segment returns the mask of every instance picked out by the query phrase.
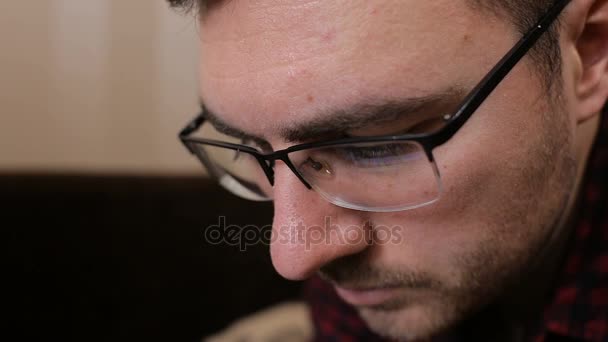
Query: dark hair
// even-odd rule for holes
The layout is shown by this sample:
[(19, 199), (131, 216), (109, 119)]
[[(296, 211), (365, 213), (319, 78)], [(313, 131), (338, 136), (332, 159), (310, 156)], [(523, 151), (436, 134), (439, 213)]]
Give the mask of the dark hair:
[[(492, 1), (484, 0), (466, 0), (467, 3), (475, 9), (487, 12), (498, 17), (507, 17), (518, 31), (523, 35), (533, 26), (536, 22), (553, 4), (555, 0), (496, 0)], [(552, 90), (555, 85), (556, 81), (561, 80), (561, 57), (559, 45), (559, 19), (550, 30), (544, 34), (531, 51), (530, 54), (540, 78), (545, 84), (548, 91)], [(198, 11), (199, 13), (213, 5), (226, 0), (167, 0), (172, 8), (180, 9), (186, 12)]]
[[(521, 35), (525, 34), (549, 9), (556, 2), (553, 0), (496, 0), (492, 1), (484, 0), (466, 0), (473, 8), (490, 13), (498, 17), (506, 17), (514, 26)], [(551, 28), (546, 32), (532, 49), (529, 55), (533, 62), (540, 79), (544, 81), (547, 90), (550, 91), (561, 81), (561, 51), (559, 45), (559, 38), (560, 20), (558, 18)]]

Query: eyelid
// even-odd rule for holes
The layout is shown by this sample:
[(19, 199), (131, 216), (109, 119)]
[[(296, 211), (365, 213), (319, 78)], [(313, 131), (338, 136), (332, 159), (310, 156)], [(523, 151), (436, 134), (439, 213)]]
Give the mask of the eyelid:
[[(442, 115), (434, 113), (432, 114), (426, 114), (410, 115), (405, 119), (401, 119), (376, 125), (372, 127), (357, 129), (356, 132), (345, 132), (345, 136), (354, 138), (359, 137), (377, 136), (394, 135), (400, 135), (409, 133), (418, 127), (433, 123), (437, 120), (437, 124), (445, 124)], [(428, 133), (436, 131), (438, 129), (433, 129), (429, 130), (426, 130), (422, 132), (417, 131), (416, 133)], [(398, 130), (394, 128), (398, 126)]]

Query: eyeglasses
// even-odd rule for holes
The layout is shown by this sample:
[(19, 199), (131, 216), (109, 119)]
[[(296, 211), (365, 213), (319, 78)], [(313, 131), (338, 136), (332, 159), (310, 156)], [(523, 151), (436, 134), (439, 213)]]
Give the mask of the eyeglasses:
[[(516, 44), (492, 69), (464, 99), (456, 111), (436, 118), (443, 123), (441, 128), (431, 133), (411, 133), (396, 135), (365, 137), (354, 137), (300, 144), (281, 150), (273, 152), (261, 143), (257, 144), (219, 132), (209, 120), (205, 109), (179, 133), (179, 138), (189, 151), (197, 156), (208, 171), (225, 188), (236, 195), (249, 200), (264, 201), (273, 199), (274, 171), (275, 163), (280, 160), (290, 169), (306, 188), (314, 190), (332, 204), (349, 209), (378, 212), (391, 212), (416, 208), (430, 204), (438, 200), (442, 192), (441, 176), (432, 151), (452, 138), (513, 68), (528, 52), (556, 19), (570, 1), (558, 0), (530, 31), (523, 36)], [(191, 135), (200, 130), (204, 138), (196, 138)]]

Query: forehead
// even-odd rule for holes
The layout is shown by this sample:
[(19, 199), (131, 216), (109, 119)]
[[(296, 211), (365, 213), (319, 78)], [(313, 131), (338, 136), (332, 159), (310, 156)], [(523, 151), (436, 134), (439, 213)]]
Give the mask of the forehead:
[[(202, 53), (200, 71), (201, 95), (207, 106), (227, 121), (255, 134), (264, 134), (280, 124), (287, 125), (291, 122), (303, 121), (320, 113), (350, 105), (354, 102), (398, 99), (407, 96), (425, 96), (442, 89), (479, 79), (508, 47), (512, 42), (511, 38), (489, 39), (488, 32), (506, 32), (506, 24), (487, 16), (476, 13), (461, 0), (438, 0), (434, 1), (404, 0), (273, 1), (269, 0), (231, 0), (214, 7), (201, 21), (201, 43)], [(468, 72), (462, 72), (465, 66), (476, 67)]]

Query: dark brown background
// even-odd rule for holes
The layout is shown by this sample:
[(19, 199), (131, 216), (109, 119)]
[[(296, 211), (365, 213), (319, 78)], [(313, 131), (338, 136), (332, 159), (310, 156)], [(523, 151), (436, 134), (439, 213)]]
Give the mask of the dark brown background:
[(242, 252), (235, 246), (209, 244), (204, 241), (203, 232), (207, 226), (218, 223), (218, 216), (225, 216), (228, 223), (242, 226), (252, 224), (262, 226), (271, 223), (272, 205), (253, 203), (240, 200), (202, 178), (56, 175), (16, 175), (0, 174), (0, 204), (2, 219), (2, 240), (7, 262), (4, 281), (9, 285), (4, 294), (6, 311), (10, 317), (5, 335), (12, 335), (11, 341), (198, 341), (203, 336), (222, 328), (236, 318), (285, 299), (298, 298), (301, 284), (283, 280), (273, 271), (267, 247), (261, 244)]

